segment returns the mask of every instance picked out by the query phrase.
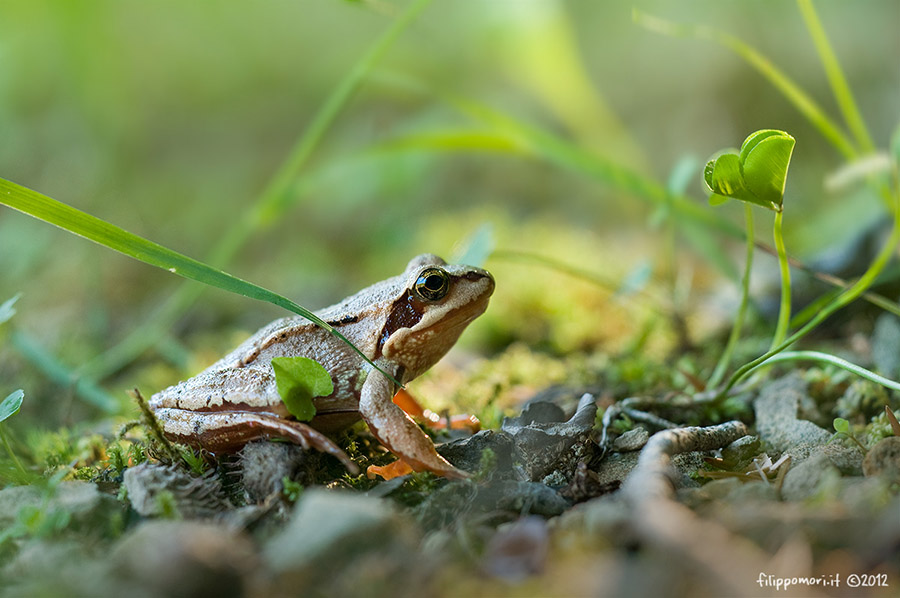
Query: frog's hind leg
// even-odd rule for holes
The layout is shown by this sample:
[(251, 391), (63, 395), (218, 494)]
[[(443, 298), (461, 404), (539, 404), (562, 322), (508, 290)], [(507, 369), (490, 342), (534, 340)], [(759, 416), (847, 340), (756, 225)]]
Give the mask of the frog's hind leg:
[(174, 441), (206, 449), (212, 452), (234, 452), (253, 440), (272, 438), (285, 439), (306, 449), (312, 448), (338, 458), (346, 469), (353, 474), (357, 474), (359, 469), (340, 448), (326, 436), (302, 422), (287, 420), (272, 414), (246, 411), (222, 412), (192, 412), (179, 409), (162, 408), (155, 411), (155, 415), (163, 427), (164, 434)]

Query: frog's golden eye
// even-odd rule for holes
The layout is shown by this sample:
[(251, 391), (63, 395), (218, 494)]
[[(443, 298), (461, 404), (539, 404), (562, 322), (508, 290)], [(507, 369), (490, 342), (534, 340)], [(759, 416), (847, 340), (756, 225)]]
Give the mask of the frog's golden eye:
[(415, 293), (422, 299), (426, 301), (437, 301), (443, 298), (449, 290), (450, 282), (450, 277), (448, 273), (442, 269), (435, 267), (425, 269), (421, 272), (414, 285)]

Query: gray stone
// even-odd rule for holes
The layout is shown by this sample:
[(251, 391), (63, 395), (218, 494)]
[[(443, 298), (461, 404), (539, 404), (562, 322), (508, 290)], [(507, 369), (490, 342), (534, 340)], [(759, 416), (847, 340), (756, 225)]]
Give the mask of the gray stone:
[[(29, 505), (48, 513), (56, 511), (65, 512), (68, 519), (67, 528), (77, 532), (95, 534), (108, 530), (111, 515), (123, 512), (123, 505), (112, 496), (101, 493), (95, 484), (81, 481), (68, 481), (59, 483), (54, 489), (42, 489), (36, 486), (18, 486), (0, 490), (0, 528), (4, 528), (15, 521), (21, 508)], [(45, 495), (49, 496), (45, 504)]]
[(22, 543), (21, 548), (12, 559), (7, 554), (0, 575), (0, 595), (4, 598), (20, 598), (24, 596), (112, 596), (105, 589), (106, 575), (105, 554), (98, 554), (85, 541), (85, 537), (74, 537), (68, 538), (34, 538)]
[(501, 482), (494, 486), (497, 492), (496, 503), (497, 508), (517, 513), (527, 513), (550, 517), (558, 515), (562, 513), (572, 505), (555, 491), (542, 483), (532, 482)]
[(534, 481), (542, 480), (556, 470), (562, 470), (565, 476), (569, 477), (586, 450), (589, 435), (593, 427), (597, 408), (593, 395), (585, 394), (580, 400), (575, 414), (566, 422), (543, 423), (530, 422), (526, 424), (519, 420), (508, 420), (504, 422), (504, 429), (513, 439), (517, 452), (517, 467), (520, 479)]
[(559, 515), (571, 506), (570, 502), (553, 489), (541, 483), (533, 482), (495, 479), (487, 483), (476, 484), (469, 481), (462, 481), (449, 483), (431, 493), (428, 498), (414, 509), (417, 519), (427, 530), (431, 531), (458, 524), (464, 518), (477, 516), (487, 513), (495, 515), (502, 511), (518, 515), (533, 514), (548, 517)]
[(513, 478), (515, 474), (513, 467), (514, 463), (517, 459), (517, 450), (512, 437), (505, 431), (483, 430), (471, 436), (437, 446), (438, 453), (459, 468), (469, 472), (478, 472), (481, 466), (482, 453), (485, 449), (489, 449), (494, 453), (496, 460), (496, 466), (492, 475), (502, 478)]
[(635, 452), (628, 453), (613, 453), (606, 456), (597, 469), (598, 478), (598, 482), (602, 484), (606, 484), (614, 481), (623, 482), (638, 463), (639, 453)]
[(840, 479), (840, 472), (828, 459), (824, 454), (816, 454), (790, 469), (784, 477), (782, 488), (782, 497), (788, 501), (799, 501), (807, 499), (815, 495), (823, 484)]
[(845, 446), (837, 442), (829, 442), (821, 448), (822, 453), (827, 457), (830, 463), (836, 467), (843, 475), (852, 476), (859, 476), (863, 474), (863, 462), (864, 456), (861, 450), (856, 446)]
[(767, 450), (783, 453), (798, 443), (804, 442), (816, 445), (825, 444), (831, 436), (829, 432), (811, 422), (797, 418), (798, 407), (802, 401), (809, 399), (807, 391), (807, 383), (797, 374), (792, 374), (768, 384), (763, 388), (754, 403), (757, 431)]
[(722, 457), (727, 468), (738, 468), (750, 462), (753, 458), (759, 454), (761, 445), (759, 437), (750, 435), (739, 438), (726, 447), (722, 449)]
[(519, 416), (504, 418), (500, 428), (506, 431), (536, 423), (548, 423), (561, 422), (565, 420), (565, 413), (562, 408), (554, 403), (547, 401), (534, 401), (527, 404), (523, 409)]
[(123, 483), (127, 492), (127, 496), (133, 507), (141, 516), (152, 517), (167, 515), (166, 508), (171, 505), (176, 511), (173, 516), (187, 518), (213, 517), (232, 507), (222, 494), (221, 484), (211, 473), (203, 477), (194, 477), (176, 467), (156, 464), (143, 463), (124, 472)]
[(500, 578), (513, 583), (520, 582), (528, 577), (542, 573), (545, 567), (549, 548), (549, 535), (547, 525), (544, 519), (536, 516), (528, 516), (509, 524), (500, 526), (485, 547), (482, 565), (482, 569), (491, 576)]
[(225, 598), (247, 596), (251, 577), (259, 568), (253, 545), (246, 536), (224, 530), (220, 526), (199, 522), (149, 521), (139, 527), (118, 543), (113, 552), (110, 564), (114, 582), (120, 591), (111, 595), (134, 595), (133, 590), (140, 587), (139, 595), (175, 597), (215, 596)]
[(872, 341), (872, 356), (876, 369), (885, 376), (894, 379), (900, 378), (900, 318), (890, 313), (882, 313), (876, 321)]
[(874, 445), (868, 452), (862, 464), (862, 469), (866, 477), (881, 476), (889, 483), (894, 482), (900, 482), (900, 437), (892, 436), (883, 439)]
[(263, 551), (263, 559), (275, 571), (295, 570), (339, 557), (343, 563), (349, 561), (349, 555), (377, 547), (387, 537), (402, 535), (405, 523), (385, 501), (338, 491), (329, 491), (313, 488), (305, 491), (295, 507), (293, 516), (283, 531), (269, 541)]
[(584, 543), (596, 543), (598, 547), (608, 548), (609, 539), (615, 538), (617, 542), (627, 542), (626, 538), (630, 531), (632, 513), (625, 501), (617, 499), (614, 494), (590, 500), (574, 506), (560, 516), (549, 521), (552, 538), (556, 539), (569, 535), (578, 546)]
[(287, 477), (293, 479), (304, 459), (306, 453), (301, 447), (286, 443), (262, 441), (248, 443), (240, 452), (240, 462), (243, 486), (250, 502), (260, 503), (264, 501), (270, 496), (281, 492), (283, 488), (283, 478)]
[(640, 450), (646, 444), (649, 439), (649, 433), (644, 427), (637, 427), (626, 432), (614, 440), (612, 447), (615, 451), (622, 452), (626, 452)]

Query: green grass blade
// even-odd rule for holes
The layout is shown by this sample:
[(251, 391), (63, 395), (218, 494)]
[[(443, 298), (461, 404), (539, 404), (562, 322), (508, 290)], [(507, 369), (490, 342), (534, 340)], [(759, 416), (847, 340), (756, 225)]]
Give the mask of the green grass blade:
[(670, 202), (676, 217), (702, 224), (739, 239), (744, 239), (743, 231), (736, 225), (689, 198), (681, 195), (672, 196), (661, 183), (582, 148), (570, 141), (519, 121), (481, 104), (456, 98), (453, 103), (458, 109), (471, 118), (476, 119), (509, 136), (516, 145), (527, 149), (534, 154), (560, 166), (589, 176), (622, 191), (628, 192), (657, 206)]
[(831, 364), (846, 370), (856, 375), (895, 391), (900, 391), (900, 383), (896, 382), (839, 357), (832, 355), (815, 351), (786, 351), (768, 359), (766, 363), (769, 364), (778, 362), (808, 360)]
[(527, 153), (525, 149), (517, 145), (509, 136), (490, 131), (476, 131), (464, 129), (443, 129), (417, 132), (393, 138), (374, 148), (375, 152), (381, 149), (390, 151), (395, 150), (401, 150), (454, 151), (475, 152), (479, 151), (516, 154)]
[[(432, 0), (415, 0), (369, 48), (330, 94), (292, 150), (287, 158), (256, 201), (242, 214), (235, 217), (231, 228), (225, 232), (219, 242), (208, 255), (207, 262), (218, 267), (225, 267), (251, 237), (256, 233), (278, 219), (300, 198), (299, 194), (292, 194), (299, 171), (303, 168), (343, 108), (375, 65), (399, 36)], [(167, 299), (157, 312), (142, 325), (137, 327), (122, 340), (85, 366), (83, 374), (101, 380), (122, 368), (160, 340), (174, 324), (196, 301), (204, 290), (203, 286), (183, 285)]]
[(769, 59), (747, 43), (736, 37), (708, 27), (684, 24), (677, 24), (634, 9), (633, 18), (636, 23), (652, 31), (675, 37), (685, 37), (715, 42), (731, 50), (754, 68), (788, 99), (802, 115), (810, 121), (820, 132), (845, 158), (852, 159), (859, 155), (857, 148), (841, 129), (808, 94)]
[(143, 238), (68, 205), (10, 181), (0, 178), (0, 203), (143, 262), (166, 270), (179, 276), (251, 298), (268, 302), (300, 315), (345, 342), (369, 363), (384, 373), (340, 333), (309, 310), (278, 294)]
[(843, 72), (813, 5), (810, 0), (797, 0), (798, 6), (818, 53), (836, 100), (849, 129), (854, 137), (859, 148), (865, 153), (874, 152), (875, 147)]
[(82, 377), (60, 362), (49, 352), (29, 336), (15, 329), (10, 336), (10, 342), (15, 349), (54, 383), (61, 387), (71, 389), (74, 394), (82, 400), (108, 414), (113, 414), (121, 411), (121, 402), (105, 391), (97, 386), (89, 379)]
[[(481, 124), (483, 128), (479, 129), (483, 135), (490, 134), (492, 140), (491, 144), (470, 145), (467, 149), (486, 151), (502, 145), (502, 149), (497, 151), (507, 152), (511, 146), (516, 153), (539, 158), (587, 176), (617, 189), (628, 192), (657, 206), (671, 202), (670, 207), (678, 219), (695, 222), (724, 233), (736, 239), (744, 239), (743, 231), (729, 220), (709, 210), (705, 206), (683, 195), (671, 195), (664, 186), (651, 178), (589, 151), (571, 141), (515, 119), (479, 102), (442, 93), (415, 80), (398, 74), (381, 72), (374, 75), (381, 83), (413, 93), (436, 97), (469, 118)], [(457, 149), (461, 149), (462, 136), (456, 136)], [(501, 144), (495, 139), (498, 135), (507, 139), (506, 143)], [(384, 145), (375, 149), (390, 147)]]

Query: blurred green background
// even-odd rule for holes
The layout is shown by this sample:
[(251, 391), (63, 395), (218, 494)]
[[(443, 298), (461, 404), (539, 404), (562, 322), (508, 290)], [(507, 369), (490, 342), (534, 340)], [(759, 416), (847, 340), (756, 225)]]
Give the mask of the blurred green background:
[[(822, 181), (844, 163), (839, 155), (781, 94), (737, 56), (714, 43), (656, 35), (632, 22), (633, 7), (676, 22), (706, 25), (736, 35), (759, 49), (839, 119), (828, 83), (796, 5), (789, 2), (597, 2), (458, 0), (432, 3), (398, 38), (321, 139), (288, 194), (292, 206), (259, 229), (225, 269), (316, 309), (401, 270), (410, 256), (426, 251), (453, 257), (482, 225), (489, 224), (495, 248), (539, 253), (606, 277), (615, 285), (647, 273), (658, 300), (616, 302), (609, 291), (525, 261), (490, 259), (485, 264), (499, 279), (491, 310), (464, 340), (468, 350), (489, 355), (518, 340), (557, 354), (579, 349), (617, 351), (628, 345), (686, 278), (690, 284), (683, 301), (699, 303), (703, 292), (725, 284), (709, 263), (653, 222), (656, 207), (621, 188), (553, 163), (518, 143), (499, 143), (496, 130), (459, 110), (454, 99), (486, 105), (500, 115), (552, 133), (589, 152), (664, 184), (677, 164), (692, 156), (696, 161), (685, 191), (703, 206), (702, 163), (710, 154), (761, 128), (784, 128), (797, 138), (786, 198), (785, 230), (790, 253), (807, 257), (883, 216), (882, 206), (865, 187), (827, 193)], [(407, 4), (385, 1), (300, 0), (244, 3), (113, 0), (86, 1), (0, 1), (0, 175), (203, 261), (229, 228), (238, 226), (334, 88)], [(142, 324), (183, 281), (6, 208), (0, 208), (0, 303), (21, 291), (17, 316), (0, 330), (0, 397), (23, 386), (28, 419), (73, 419), (86, 410), (67, 388), (52, 383), (8, 341), (13, 328), (76, 371)], [(899, 2), (873, 0), (862, 3), (825, 1), (815, 4), (877, 146), (885, 147), (900, 115)], [(282, 314), (277, 308), (209, 289), (173, 329), (162, 348), (100, 383), (126, 406), (124, 389), (139, 385), (146, 395), (205, 366), (255, 328)], [(742, 255), (741, 242), (714, 234), (723, 254)], [(664, 354), (673, 344), (664, 326), (649, 344)], [(693, 314), (696, 335), (712, 328), (715, 314)], [(715, 210), (740, 224), (743, 208), (729, 204)], [(769, 242), (769, 215), (758, 212), (757, 235)], [(450, 131), (460, 143), (428, 143)]]

